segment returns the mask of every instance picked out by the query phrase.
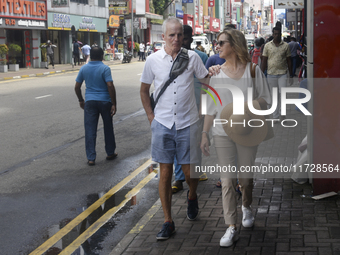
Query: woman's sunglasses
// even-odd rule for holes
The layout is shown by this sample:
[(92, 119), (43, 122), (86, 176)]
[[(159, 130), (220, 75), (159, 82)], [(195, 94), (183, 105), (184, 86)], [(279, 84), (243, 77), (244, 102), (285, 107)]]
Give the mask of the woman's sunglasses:
[(218, 41), (217, 43), (221, 48), (224, 44), (225, 43), (230, 41)]

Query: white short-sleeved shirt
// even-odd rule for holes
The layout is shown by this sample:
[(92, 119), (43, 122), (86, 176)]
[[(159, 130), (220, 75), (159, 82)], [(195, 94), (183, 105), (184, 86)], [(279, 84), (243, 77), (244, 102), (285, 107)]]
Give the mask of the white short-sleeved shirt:
[[(207, 115), (215, 116), (215, 119), (220, 119), (220, 115), (224, 107), (229, 104), (233, 102), (233, 96), (229, 89), (225, 88), (225, 84), (230, 84), (236, 86), (242, 90), (244, 97), (246, 103), (248, 96), (248, 88), (253, 86), (250, 70), (250, 63), (248, 63), (244, 73), (241, 79), (237, 80), (228, 77), (222, 70), (218, 75), (214, 76), (210, 79), (210, 86), (214, 88), (219, 95), (222, 102), (222, 107), (217, 98), (216, 101), (217, 105), (209, 95), (207, 98)], [(256, 98), (262, 98), (268, 103), (266, 104), (271, 104), (271, 98), (269, 89), (267, 81), (260, 68), (256, 65), (255, 74), (256, 94)], [(213, 136), (227, 136), (222, 126), (223, 125), (215, 125), (212, 129)], [(211, 93), (216, 97), (216, 95), (212, 92)]]
[[(198, 54), (189, 50), (188, 52), (189, 58), (189, 62), (186, 70), (172, 82), (161, 96), (154, 110), (156, 120), (167, 128), (171, 129), (174, 124), (176, 124), (176, 130), (184, 129), (198, 121), (198, 110), (196, 104), (194, 88), (194, 74), (199, 80), (207, 76), (208, 72)], [(143, 83), (150, 84), (154, 83), (154, 99), (156, 100), (158, 94), (163, 86), (169, 78), (169, 74), (174, 60), (167, 54), (164, 49), (164, 48), (151, 55), (147, 58), (140, 81)]]

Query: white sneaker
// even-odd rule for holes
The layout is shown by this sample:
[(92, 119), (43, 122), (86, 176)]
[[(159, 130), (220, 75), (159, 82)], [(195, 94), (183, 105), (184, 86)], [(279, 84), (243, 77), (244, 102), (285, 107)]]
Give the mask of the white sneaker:
[(226, 232), (222, 238), (220, 240), (220, 246), (223, 247), (228, 247), (232, 245), (233, 245), (233, 243), (239, 239), (238, 232), (237, 232), (235, 227), (231, 226), (226, 230)]
[(243, 227), (248, 228), (252, 227), (254, 224), (254, 216), (253, 216), (251, 207), (244, 207), (242, 204), (242, 210), (243, 214), (242, 223)]

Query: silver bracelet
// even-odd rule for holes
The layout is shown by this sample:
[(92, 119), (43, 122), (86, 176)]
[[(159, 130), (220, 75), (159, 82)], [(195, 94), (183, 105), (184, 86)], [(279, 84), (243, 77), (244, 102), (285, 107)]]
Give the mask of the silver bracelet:
[(208, 135), (209, 135), (209, 132), (205, 131), (202, 131), (202, 134), (205, 133)]

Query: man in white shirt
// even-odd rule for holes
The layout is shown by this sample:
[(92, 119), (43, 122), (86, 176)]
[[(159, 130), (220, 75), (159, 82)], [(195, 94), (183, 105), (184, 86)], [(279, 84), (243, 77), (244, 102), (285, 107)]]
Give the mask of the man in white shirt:
[(160, 163), (160, 170), (159, 193), (165, 218), (163, 226), (156, 238), (160, 240), (168, 239), (175, 231), (175, 226), (171, 216), (171, 201), (172, 195), (171, 182), (173, 171), (173, 166), (174, 156), (176, 155), (178, 163), (182, 165), (182, 168), (189, 186), (187, 197), (188, 206), (187, 211), (187, 218), (190, 220), (196, 220), (198, 213), (198, 203), (196, 191), (198, 180), (190, 178), (190, 167), (193, 167), (198, 161), (198, 153), (197, 146), (194, 141), (198, 131), (198, 110), (196, 104), (194, 89), (194, 75), (200, 79), (208, 77), (208, 72), (200, 58), (194, 51), (188, 51), (189, 61), (188, 65), (185, 71), (181, 74), (169, 85), (161, 96), (153, 112), (149, 94), (150, 87), (153, 81), (155, 86), (154, 97), (156, 99), (164, 84), (169, 78), (169, 74), (173, 63), (180, 52), (184, 37), (183, 32), (183, 26), (177, 18), (171, 17), (164, 21), (162, 38), (165, 42), (165, 47), (148, 57), (141, 78), (141, 87), (140, 91), (142, 103), (151, 126), (152, 134), (151, 154), (154, 161)]
[(139, 54), (140, 52), (139, 58), (139, 62), (142, 57), (142, 61), (145, 61), (145, 46), (144, 41), (142, 41), (139, 46)]

